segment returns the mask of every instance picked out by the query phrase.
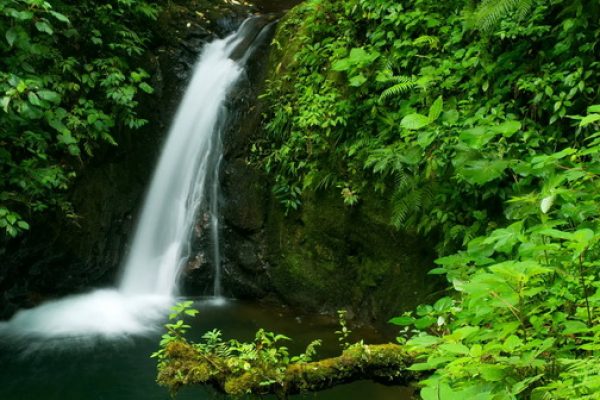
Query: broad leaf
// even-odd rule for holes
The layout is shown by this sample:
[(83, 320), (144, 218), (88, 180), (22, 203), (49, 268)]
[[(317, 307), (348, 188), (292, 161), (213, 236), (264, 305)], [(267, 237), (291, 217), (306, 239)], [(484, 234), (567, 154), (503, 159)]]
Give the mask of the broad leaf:
[(429, 110), (429, 120), (432, 122), (436, 120), (441, 114), (443, 110), (443, 100), (442, 96), (439, 96), (434, 102), (431, 106)]
[(411, 130), (417, 130), (423, 128), (431, 123), (430, 119), (426, 116), (418, 113), (414, 113), (405, 116), (401, 121), (401, 126), (406, 129)]
[(505, 169), (509, 166), (509, 162), (505, 160), (478, 160), (476, 161), (471, 161), (464, 164), (458, 171), (459, 175), (466, 181), (472, 184), (478, 185), (482, 185), (498, 178), (502, 176)]

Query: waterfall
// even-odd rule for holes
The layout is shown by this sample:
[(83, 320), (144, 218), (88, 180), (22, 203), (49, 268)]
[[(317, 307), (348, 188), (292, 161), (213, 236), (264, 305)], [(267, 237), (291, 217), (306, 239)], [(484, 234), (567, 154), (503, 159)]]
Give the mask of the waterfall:
[[(198, 208), (210, 194), (211, 236), (213, 243), (213, 261), (217, 266), (220, 261), (218, 254), (218, 221), (215, 208), (218, 192), (218, 167), (221, 159), (220, 122), (225, 118), (223, 103), (230, 87), (236, 82), (242, 71), (242, 65), (228, 57), (241, 41), (240, 30), (226, 39), (215, 41), (207, 45), (195, 69), (194, 74), (175, 117), (151, 184), (120, 285), (120, 290), (127, 294), (149, 294), (172, 295), (175, 290), (178, 273), (187, 260), (188, 244)], [(213, 188), (204, 187), (209, 179)]]
[(226, 120), (224, 103), (230, 90), (243, 72), (246, 61), (266, 33), (269, 19), (254, 17), (245, 21), (237, 31), (224, 39), (218, 39), (206, 45), (198, 62), (194, 68), (193, 76), (177, 111), (151, 182), (135, 233), (130, 252), (124, 264), (120, 281), (116, 289), (102, 289), (86, 294), (71, 296), (43, 304), (33, 309), (20, 311), (9, 321), (0, 325), (0, 334), (19, 338), (103, 335), (113, 337), (117, 335), (143, 333), (154, 328), (156, 320), (163, 318), (177, 291), (178, 276), (189, 255), (190, 237), (193, 230), (198, 209), (203, 205), (208, 209), (214, 267), (214, 296), (221, 296), (218, 196), (219, 192), (219, 169), (222, 159), (221, 131)]

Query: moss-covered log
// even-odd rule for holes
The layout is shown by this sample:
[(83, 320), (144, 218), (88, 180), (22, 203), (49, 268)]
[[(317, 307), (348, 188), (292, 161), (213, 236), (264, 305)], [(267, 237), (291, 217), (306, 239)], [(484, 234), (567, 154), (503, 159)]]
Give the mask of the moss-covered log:
[(159, 368), (158, 383), (174, 392), (184, 386), (198, 384), (209, 385), (224, 393), (232, 395), (255, 394), (274, 394), (283, 399), (292, 394), (323, 390), (339, 384), (366, 379), (388, 384), (406, 385), (418, 379), (419, 373), (407, 369), (413, 362), (413, 356), (400, 345), (392, 344), (369, 345), (359, 344), (352, 345), (339, 356), (312, 362), (299, 362), (276, 366), (258, 363), (240, 369), (233, 365), (239, 365), (239, 361), (231, 358), (205, 354), (198, 351), (189, 343), (177, 341), (166, 346), (166, 357), (163, 365)]

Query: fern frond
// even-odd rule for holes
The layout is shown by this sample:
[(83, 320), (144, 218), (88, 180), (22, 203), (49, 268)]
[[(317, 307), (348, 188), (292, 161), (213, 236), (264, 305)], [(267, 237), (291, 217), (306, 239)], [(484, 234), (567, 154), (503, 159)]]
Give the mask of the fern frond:
[(420, 213), (426, 206), (430, 204), (432, 197), (432, 193), (427, 184), (420, 187), (418, 179), (413, 176), (404, 175), (400, 177), (400, 181), (392, 196), (392, 216), (391, 223), (397, 228), (404, 226), (413, 217)]
[(458, 224), (460, 225), (455, 225), (451, 227), (449, 231), (449, 235), (448, 235), (450, 239), (455, 240), (458, 238), (462, 238), (465, 233), (467, 231), (466, 226)]
[(392, 86), (384, 90), (381, 94), (379, 100), (381, 102), (390, 97), (393, 97), (407, 92), (414, 88), (414, 87), (418, 85), (414, 77), (402, 76), (397, 76), (390, 78), (389, 82), (397, 82)]
[(498, 24), (501, 20), (514, 11), (518, 18), (523, 18), (530, 10), (533, 6), (535, 0), (483, 0), (483, 1), (476, 10), (473, 16), (472, 21), (474, 25), (483, 31), (489, 31)]
[(392, 220), (391, 221), (393, 225), (397, 228), (401, 228), (405, 223), (411, 214), (415, 212), (415, 209), (418, 209), (420, 202), (420, 191), (416, 190), (402, 196), (395, 194), (393, 197)]
[(320, 178), (315, 186), (315, 191), (324, 190), (333, 187), (336, 182), (336, 176), (332, 173), (327, 173)]
[(437, 49), (439, 45), (439, 38), (435, 36), (425, 35), (419, 37), (413, 41), (413, 45), (418, 46), (427, 45), (432, 49)]
[(396, 194), (404, 193), (408, 189), (414, 185), (414, 179), (403, 171), (402, 170), (398, 170), (395, 175)]

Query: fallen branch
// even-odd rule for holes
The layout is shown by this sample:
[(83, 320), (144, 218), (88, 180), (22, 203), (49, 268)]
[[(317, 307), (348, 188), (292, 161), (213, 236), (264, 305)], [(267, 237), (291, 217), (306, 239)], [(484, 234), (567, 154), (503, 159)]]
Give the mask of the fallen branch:
[(274, 366), (264, 363), (248, 364), (246, 368), (238, 369), (239, 361), (229, 357), (201, 353), (191, 344), (184, 341), (176, 341), (165, 346), (166, 357), (159, 369), (157, 382), (175, 392), (183, 386), (199, 384), (212, 386), (221, 392), (232, 395), (255, 394), (275, 394), (281, 399), (286, 399), (288, 395), (304, 392), (324, 390), (339, 384), (366, 379), (388, 384), (406, 385), (419, 379), (420, 373), (406, 369), (413, 363), (413, 356), (401, 346), (394, 344), (366, 345), (359, 343), (351, 346), (342, 352), (340, 356), (312, 362), (293, 362), (283, 366)]

